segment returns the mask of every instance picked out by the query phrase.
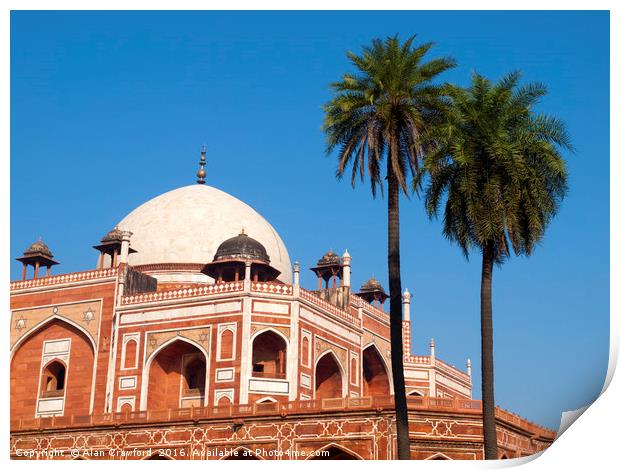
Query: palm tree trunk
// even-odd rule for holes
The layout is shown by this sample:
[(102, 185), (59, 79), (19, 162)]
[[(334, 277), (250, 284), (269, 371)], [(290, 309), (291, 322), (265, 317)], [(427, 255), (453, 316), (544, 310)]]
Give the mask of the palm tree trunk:
[(399, 460), (410, 460), (409, 428), (408, 423), (408, 415), (404, 377), (402, 326), (402, 301), (400, 273), (399, 219), (399, 199), (400, 189), (388, 157), (388, 260), (390, 307), (390, 326), (391, 360), (395, 404), (398, 456)]
[(495, 417), (494, 386), (493, 341), (492, 310), (492, 278), (494, 259), (494, 247), (493, 242), (488, 242), (483, 246), (481, 288), (481, 334), (482, 392), (484, 448), (485, 459), (497, 459), (497, 441)]

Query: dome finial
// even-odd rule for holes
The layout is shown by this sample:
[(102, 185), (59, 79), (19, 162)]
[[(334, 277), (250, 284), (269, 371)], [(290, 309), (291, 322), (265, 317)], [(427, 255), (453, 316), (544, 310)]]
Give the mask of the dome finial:
[(206, 164), (206, 145), (203, 144), (202, 148), (201, 153), (199, 164), (200, 167), (197, 173), (197, 178), (198, 176), (197, 183), (200, 184), (205, 184), (205, 182), (206, 172), (204, 168)]

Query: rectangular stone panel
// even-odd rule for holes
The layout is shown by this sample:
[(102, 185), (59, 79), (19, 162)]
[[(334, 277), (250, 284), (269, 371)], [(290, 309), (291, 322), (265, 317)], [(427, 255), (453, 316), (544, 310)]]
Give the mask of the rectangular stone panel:
[(282, 381), (266, 379), (250, 379), (249, 386), (249, 392), (268, 393), (288, 393), (289, 389), (289, 383), (286, 381)]

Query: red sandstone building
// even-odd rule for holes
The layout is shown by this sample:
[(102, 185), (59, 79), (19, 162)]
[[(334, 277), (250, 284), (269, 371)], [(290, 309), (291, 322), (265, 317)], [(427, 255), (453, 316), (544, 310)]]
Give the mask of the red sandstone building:
[[(94, 247), (100, 253), (95, 270), (52, 275), (49, 268), (58, 263), (46, 245), (38, 240), (18, 260), (24, 264), (22, 280), (11, 282), (11, 454), (12, 458), (185, 459), (393, 459), (396, 455), (388, 317), (382, 306), (388, 296), (374, 278), (354, 292), (351, 280), (351, 255), (328, 252), (311, 269), (318, 280), (317, 291), (300, 287), (300, 266), (291, 266), (286, 247), (272, 226), (249, 206), (225, 193), (201, 183), (165, 193), (136, 208)], [(483, 459), (481, 403), (471, 397), (470, 360), (464, 372), (436, 358), (432, 339), (428, 356), (411, 355), (411, 295), (404, 292), (404, 361), (413, 459)], [(498, 407), (496, 414), (501, 458), (512, 458), (537, 453), (550, 445), (556, 434)], [(205, 183), (202, 168), (198, 182)]]

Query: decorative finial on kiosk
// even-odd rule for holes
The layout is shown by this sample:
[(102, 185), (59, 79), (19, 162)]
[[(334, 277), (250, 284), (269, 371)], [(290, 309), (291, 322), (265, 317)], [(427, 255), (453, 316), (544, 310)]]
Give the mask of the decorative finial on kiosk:
[(204, 168), (206, 164), (206, 145), (203, 145), (202, 147), (200, 159), (199, 163), (200, 167), (197, 173), (197, 178), (198, 176), (197, 183), (200, 184), (205, 184), (205, 182), (206, 172)]

